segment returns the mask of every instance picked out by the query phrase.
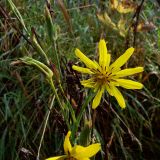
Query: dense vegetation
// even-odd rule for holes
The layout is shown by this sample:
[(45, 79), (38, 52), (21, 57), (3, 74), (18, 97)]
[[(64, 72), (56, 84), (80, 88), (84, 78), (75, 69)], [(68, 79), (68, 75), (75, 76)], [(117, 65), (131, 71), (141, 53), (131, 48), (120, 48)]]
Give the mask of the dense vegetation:
[[(124, 159), (128, 160), (137, 159), (155, 160), (159, 159), (160, 153), (160, 98), (160, 27), (160, 18), (158, 14), (160, 10), (160, 6), (157, 1), (147, 0), (129, 0), (121, 4), (125, 6), (122, 10), (118, 10), (113, 6), (114, 0), (91, 0), (71, 1), (63, 0), (50, 1), (24, 0), (2, 0), (0, 3), (0, 129), (0, 160), (17, 160), (40, 159), (63, 154), (63, 140), (69, 129), (72, 131), (71, 144), (77, 143), (84, 146), (97, 142), (101, 143), (102, 150), (95, 157), (95, 159), (115, 160)], [(121, 109), (115, 99), (105, 92), (100, 104), (94, 111), (91, 107), (91, 105), (94, 94), (92, 90), (84, 88), (79, 82), (86, 76), (73, 70), (71, 65), (75, 64), (82, 65), (74, 53), (77, 47), (92, 59), (98, 59), (98, 42), (103, 37), (107, 43), (108, 52), (112, 55), (112, 61), (116, 60), (124, 51), (130, 47), (134, 47), (135, 51), (133, 55), (123, 68), (140, 66), (144, 67), (144, 72), (130, 78), (145, 84), (143, 90), (131, 90), (121, 89), (126, 101), (126, 109)], [(47, 66), (53, 73), (52, 80), (40, 69), (26, 62), (25, 56), (31, 57)]]

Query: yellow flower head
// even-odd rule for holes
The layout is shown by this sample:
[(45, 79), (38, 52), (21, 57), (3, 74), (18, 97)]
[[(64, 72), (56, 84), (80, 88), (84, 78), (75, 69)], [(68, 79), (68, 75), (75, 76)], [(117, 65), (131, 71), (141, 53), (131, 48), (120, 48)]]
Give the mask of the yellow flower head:
[(53, 157), (46, 159), (47, 160), (90, 160), (90, 157), (94, 156), (101, 148), (100, 143), (93, 144), (88, 146), (89, 147), (84, 147), (79, 145), (75, 145), (73, 148), (72, 146), (69, 139), (71, 134), (71, 131), (69, 131), (66, 136), (64, 142), (64, 147), (65, 155)]
[(124, 14), (132, 12), (134, 12), (136, 8), (136, 6), (133, 2), (124, 0), (110, 0), (111, 5), (111, 9), (112, 8), (118, 11), (119, 13)]
[(130, 68), (128, 69), (121, 70), (121, 68), (126, 62), (134, 52), (134, 48), (130, 48), (126, 50), (124, 54), (118, 58), (115, 62), (110, 65), (111, 57), (111, 56), (107, 51), (107, 49), (106, 44), (104, 40), (100, 40), (99, 45), (99, 63), (96, 62), (91, 60), (87, 57), (78, 49), (75, 50), (75, 53), (78, 58), (86, 65), (86, 68), (81, 67), (74, 65), (71, 67), (75, 70), (82, 73), (86, 73), (91, 75), (91, 79), (81, 81), (81, 83), (84, 87), (93, 88), (96, 93), (96, 95), (93, 100), (92, 107), (94, 109), (100, 104), (101, 98), (104, 91), (107, 90), (110, 95), (115, 97), (119, 104), (121, 108), (125, 108), (126, 106), (124, 99), (121, 93), (118, 89), (117, 86), (119, 86), (128, 89), (140, 89), (144, 86), (141, 83), (126, 79), (123, 78), (123, 77), (135, 74), (143, 71), (143, 67)]

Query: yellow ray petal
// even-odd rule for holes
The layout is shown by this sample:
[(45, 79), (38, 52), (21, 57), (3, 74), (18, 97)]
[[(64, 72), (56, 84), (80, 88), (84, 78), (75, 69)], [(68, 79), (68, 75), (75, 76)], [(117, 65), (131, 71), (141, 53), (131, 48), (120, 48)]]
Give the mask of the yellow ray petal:
[(89, 68), (85, 68), (74, 65), (73, 64), (72, 69), (82, 73), (93, 74), (93, 73)]
[(71, 131), (68, 131), (67, 135), (65, 136), (64, 145), (63, 144), (64, 150), (66, 155), (69, 155), (72, 149), (71, 143), (70, 142), (70, 138), (69, 140), (71, 133)]
[(107, 49), (106, 45), (105, 40), (101, 39), (99, 43), (99, 63), (102, 68), (105, 69), (105, 67), (108, 67), (110, 63), (110, 54), (107, 53)]
[(102, 66), (101, 68), (98, 62), (94, 60), (95, 65), (96, 63), (97, 69), (98, 70), (101, 72), (102, 72)]
[(62, 155), (62, 156), (51, 157), (44, 160), (65, 160), (66, 157), (67, 159), (67, 156), (66, 155)]
[(109, 54), (107, 54), (107, 58), (105, 63), (107, 68), (108, 67), (109, 67), (111, 59), (111, 55)]
[(78, 160), (83, 160), (81, 159), (89, 158), (95, 155), (101, 148), (100, 143), (96, 143), (96, 144), (89, 145), (88, 147), (83, 147), (78, 145), (73, 148), (71, 155), (72, 156)]
[(116, 79), (116, 80), (119, 85), (120, 86), (127, 89), (142, 89), (143, 88), (143, 84), (140, 83), (135, 81), (124, 79)]
[(114, 75), (122, 69), (120, 68), (111, 68), (111, 67), (110, 65), (108, 72), (109, 73), (113, 75)]
[(121, 93), (117, 88), (118, 87), (116, 87), (112, 85), (111, 84), (112, 87), (111, 88), (113, 92), (113, 96), (115, 97), (118, 102), (118, 103), (122, 109), (126, 107), (125, 101)]
[(90, 88), (94, 88), (95, 87), (95, 83), (91, 77), (90, 79), (81, 81), (81, 84), (85, 87)]
[(143, 67), (137, 67), (135, 68), (131, 68), (122, 70), (116, 73), (115, 72), (116, 77), (123, 77), (131, 75), (138, 73), (143, 72), (144, 68), (143, 70)]
[(96, 109), (100, 103), (102, 95), (104, 91), (104, 87), (100, 88), (102, 89), (99, 89), (96, 95), (93, 100), (92, 105), (92, 109)]
[(124, 65), (133, 53), (134, 52), (134, 48), (132, 47), (128, 49), (127, 49), (123, 55), (118, 58), (115, 62), (110, 65), (110, 69), (113, 68), (119, 68)]
[(107, 84), (106, 87), (107, 92), (112, 96), (113, 96), (113, 92), (109, 84)]
[(97, 65), (91, 60), (86, 56), (78, 49), (76, 49), (75, 52), (76, 55), (87, 67), (93, 69), (91, 68), (96, 69), (97, 69)]

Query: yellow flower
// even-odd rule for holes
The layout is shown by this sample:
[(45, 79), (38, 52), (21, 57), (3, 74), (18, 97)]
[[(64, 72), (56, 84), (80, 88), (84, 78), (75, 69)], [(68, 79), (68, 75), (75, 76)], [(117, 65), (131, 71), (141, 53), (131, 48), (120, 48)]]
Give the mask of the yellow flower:
[(125, 108), (126, 106), (125, 101), (121, 93), (118, 89), (117, 86), (119, 86), (128, 89), (141, 89), (143, 86), (143, 84), (131, 80), (125, 79), (123, 77), (135, 74), (143, 71), (143, 67), (139, 67), (126, 69), (121, 70), (121, 68), (126, 62), (134, 52), (134, 48), (132, 47), (126, 50), (124, 54), (118, 58), (115, 62), (110, 65), (111, 57), (107, 50), (106, 44), (104, 40), (100, 40), (99, 45), (99, 63), (96, 62), (91, 60), (87, 57), (78, 49), (75, 50), (75, 53), (78, 58), (86, 65), (86, 68), (81, 67), (74, 65), (71, 67), (75, 70), (82, 73), (86, 73), (91, 75), (91, 78), (87, 80), (82, 80), (81, 83), (84, 87), (93, 88), (96, 93), (96, 95), (93, 100), (92, 104), (92, 108), (95, 109), (100, 103), (102, 95), (106, 89), (110, 95), (115, 97), (119, 104), (121, 108)]
[(100, 148), (100, 143), (93, 144), (88, 146), (89, 147), (84, 147), (79, 145), (75, 145), (73, 148), (72, 146), (69, 139), (71, 134), (71, 131), (69, 131), (66, 136), (64, 142), (64, 147), (65, 155), (53, 157), (46, 159), (47, 160), (90, 160), (90, 157), (94, 156), (100, 149), (101, 147)]
[(134, 12), (136, 8), (136, 6), (133, 2), (124, 0), (119, 1), (117, 0), (110, 0), (111, 5), (111, 9), (112, 8), (118, 11), (119, 13), (124, 14), (132, 12)]

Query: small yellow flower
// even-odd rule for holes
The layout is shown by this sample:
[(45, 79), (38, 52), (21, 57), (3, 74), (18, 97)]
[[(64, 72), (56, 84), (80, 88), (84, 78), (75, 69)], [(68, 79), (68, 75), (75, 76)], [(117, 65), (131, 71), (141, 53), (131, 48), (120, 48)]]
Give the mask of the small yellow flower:
[(110, 0), (111, 5), (111, 9), (112, 8), (118, 11), (119, 13), (124, 14), (128, 13), (133, 12), (136, 10), (136, 6), (133, 2), (124, 0), (119, 1), (117, 0)]
[(65, 155), (53, 157), (46, 159), (47, 160), (90, 160), (90, 157), (94, 156), (101, 148), (100, 143), (93, 144), (88, 146), (89, 147), (84, 147), (79, 145), (75, 145), (73, 148), (72, 146), (69, 139), (71, 134), (71, 131), (69, 131), (66, 136), (64, 142), (64, 147)]
[(111, 56), (107, 51), (107, 49), (106, 44), (104, 40), (100, 40), (99, 45), (99, 63), (96, 62), (91, 60), (87, 57), (78, 49), (75, 50), (75, 53), (78, 58), (86, 65), (86, 68), (81, 67), (74, 65), (71, 67), (75, 70), (82, 73), (86, 73), (91, 75), (91, 78), (87, 80), (82, 80), (81, 83), (84, 87), (93, 88), (96, 93), (96, 95), (93, 100), (92, 104), (92, 108), (95, 109), (100, 103), (102, 95), (106, 89), (110, 95), (115, 97), (119, 104), (121, 108), (125, 108), (126, 106), (125, 101), (121, 93), (118, 89), (117, 86), (119, 86), (128, 89), (140, 89), (144, 86), (141, 83), (126, 79), (123, 79), (123, 77), (135, 74), (143, 71), (143, 67), (139, 67), (126, 69), (121, 70), (121, 68), (126, 62), (134, 52), (134, 48), (132, 47), (126, 50), (124, 54), (118, 58), (115, 62), (110, 65), (111, 57)]

